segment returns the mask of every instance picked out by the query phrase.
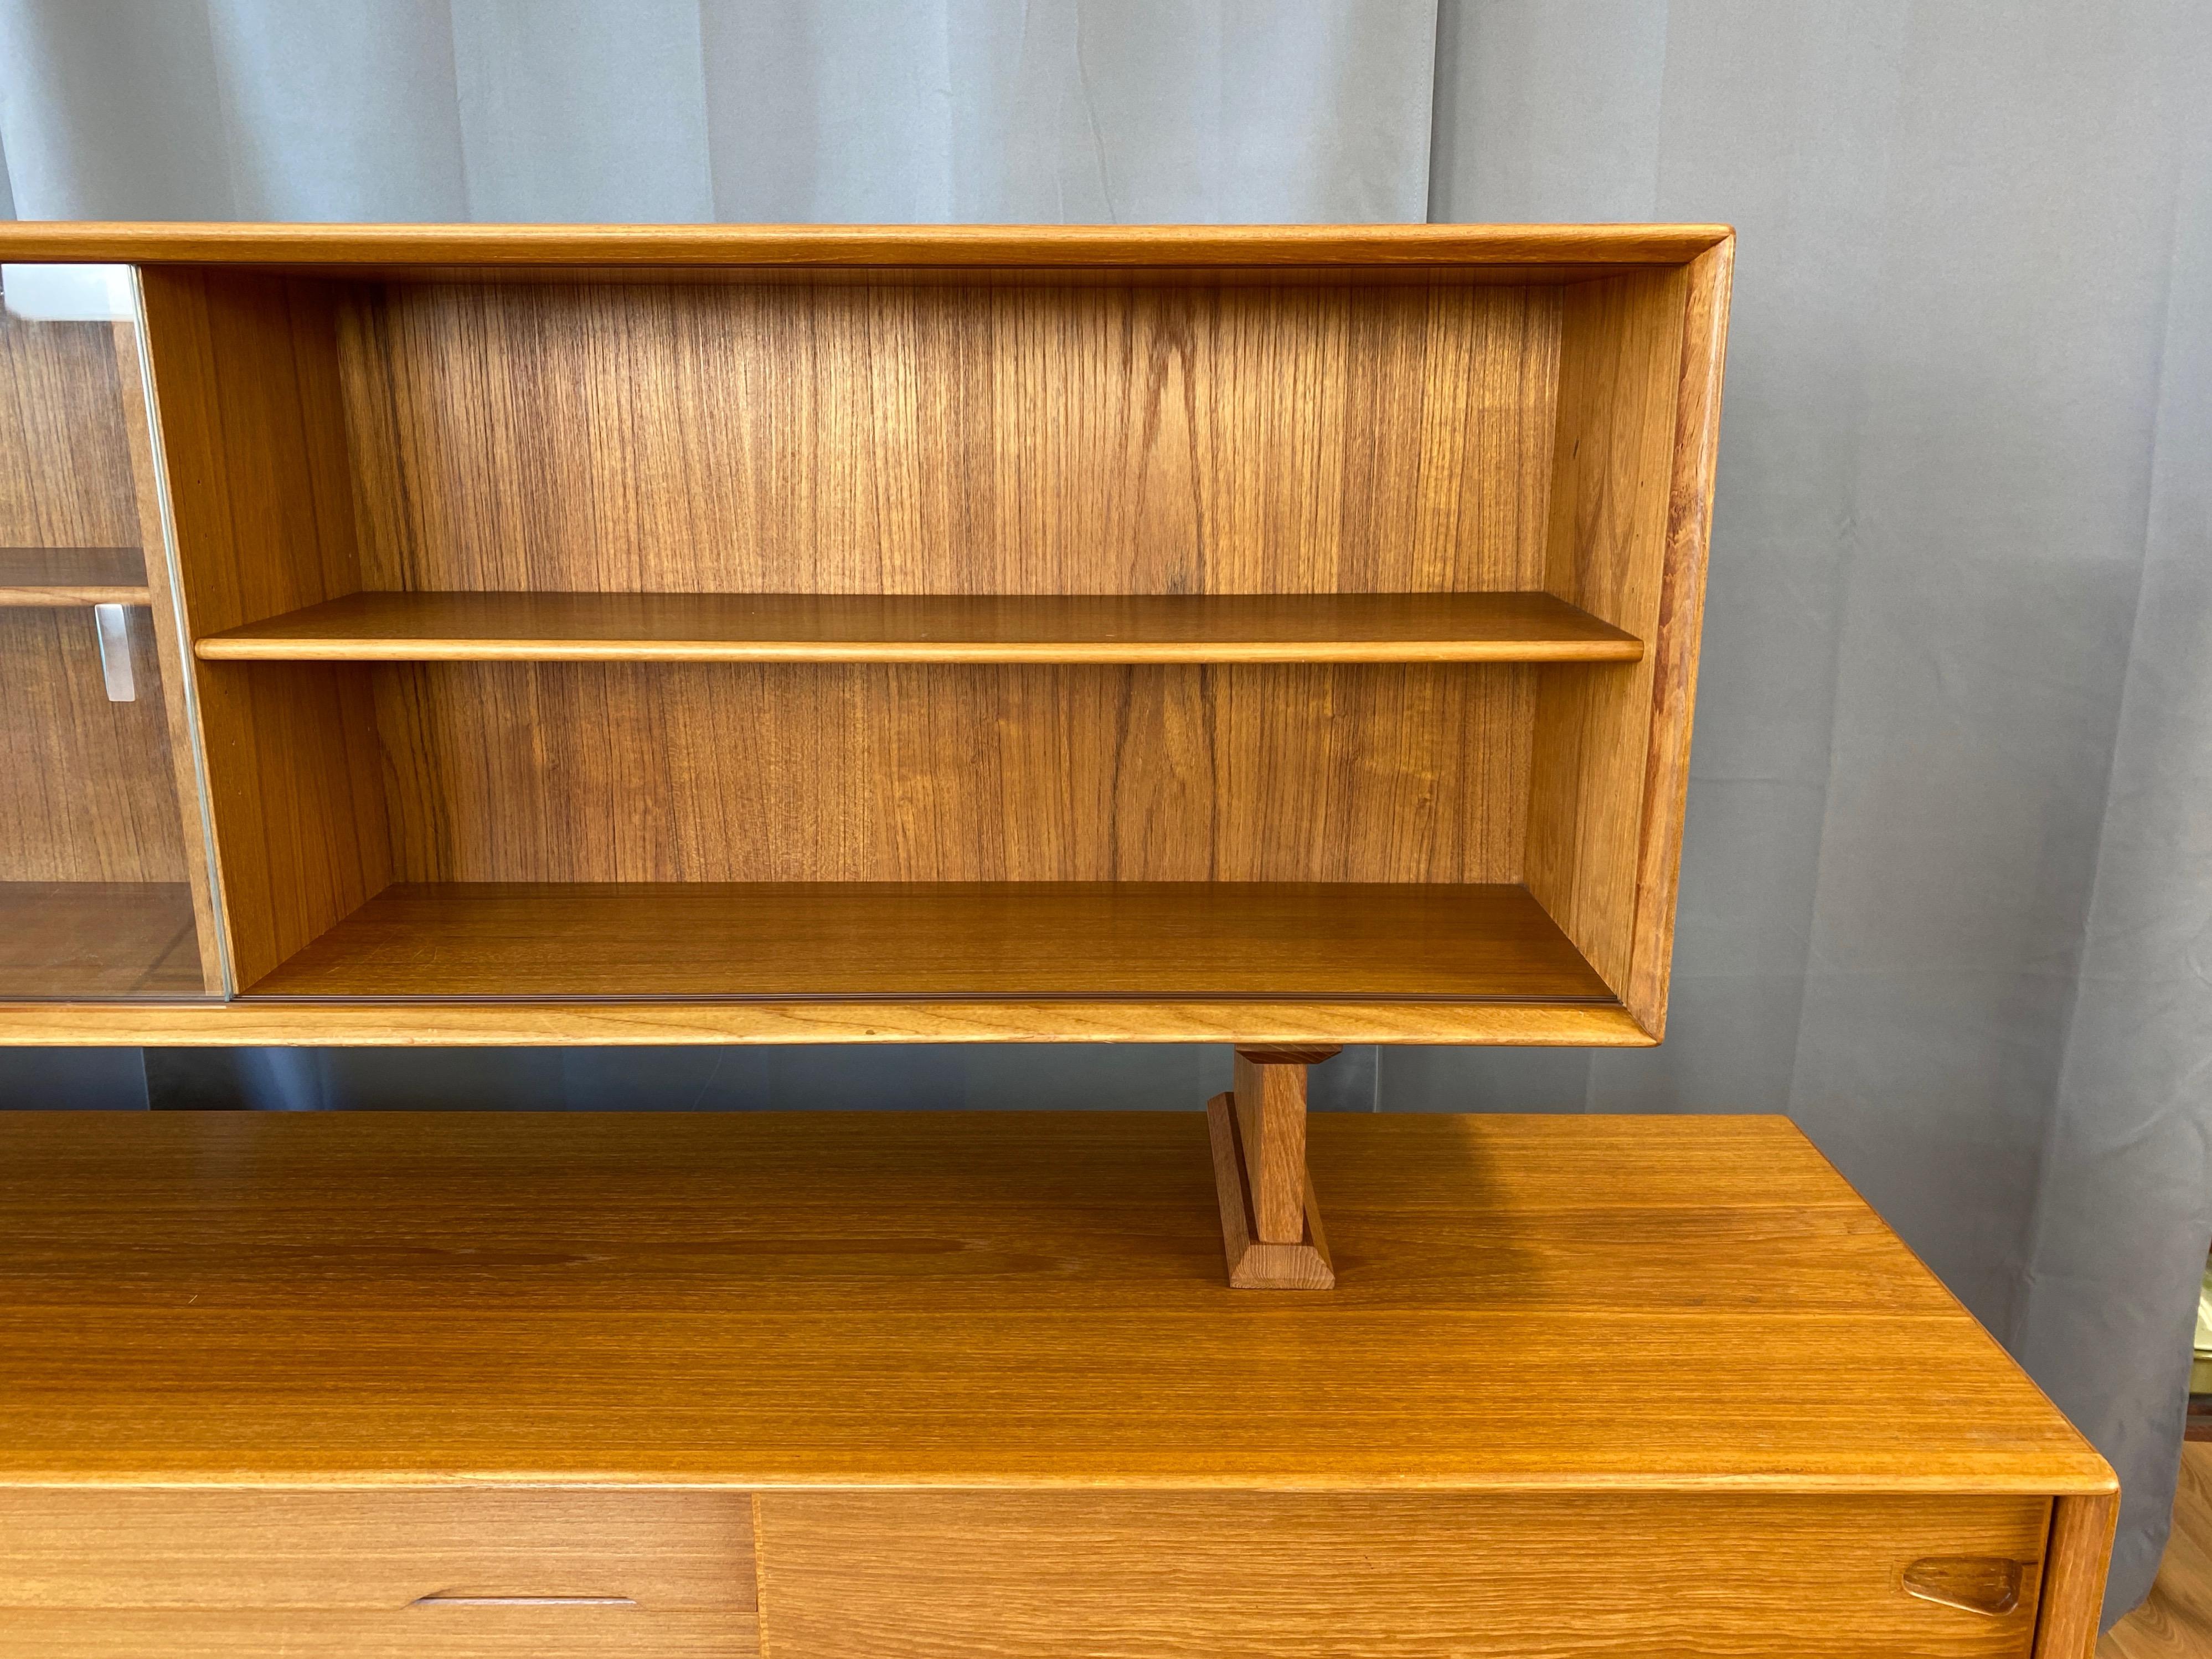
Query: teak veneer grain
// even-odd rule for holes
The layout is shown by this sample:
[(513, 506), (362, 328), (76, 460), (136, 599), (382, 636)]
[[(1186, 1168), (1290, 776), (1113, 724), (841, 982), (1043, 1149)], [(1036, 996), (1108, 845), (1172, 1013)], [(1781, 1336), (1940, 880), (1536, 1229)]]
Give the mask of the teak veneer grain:
[(394, 879), (404, 882), (1309, 882), (1479, 884), (1519, 881), (1534, 669), (1521, 665), (1233, 664), (488, 663), (206, 665), (240, 674), (315, 673), (363, 677), (381, 746)]
[[(0, 607), (0, 881), (185, 883), (188, 862), (167, 749), (155, 626), (144, 609), (125, 613), (127, 652), (141, 695), (131, 701), (113, 702), (106, 689), (100, 640), (90, 612), (80, 607)], [(58, 972), (47, 984), (56, 992), (90, 990)]]
[(1634, 661), (1644, 654), (1640, 641), (1544, 593), (1215, 595), (852, 595), (365, 592), (198, 641), (195, 653), (207, 660), (452, 661), (665, 661), (1079, 663), (1093, 664), (1554, 662)]
[(100, 586), (143, 586), (143, 568), (133, 580), (113, 583), (115, 556), (138, 544), (140, 531), (133, 494), (131, 461), (122, 423), (118, 368), (112, 331), (107, 325), (88, 322), (33, 322), (0, 311), (0, 545), (15, 556), (45, 556), (73, 563), (97, 556)]
[(1229, 285), (1187, 271), (1178, 283), (1006, 283), (984, 272), (957, 284), (591, 285), (349, 284), (338, 297), (335, 359), (353, 464), (362, 586), (368, 589), (873, 594), (1182, 595), (1525, 591), (1543, 587), (1562, 288), (1437, 284)]

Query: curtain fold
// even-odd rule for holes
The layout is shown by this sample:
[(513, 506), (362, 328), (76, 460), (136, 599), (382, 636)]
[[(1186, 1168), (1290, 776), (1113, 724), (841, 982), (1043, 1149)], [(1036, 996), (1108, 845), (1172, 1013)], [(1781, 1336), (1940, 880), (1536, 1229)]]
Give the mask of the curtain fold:
[(1382, 1103), (1603, 1110), (1786, 1109), (2114, 1461), (2125, 1492), (2107, 1616), (2140, 1601), (2154, 1575), (2172, 1498), (2197, 1285), (2212, 1229), (2212, 533), (2208, 533), (2212, 370), (2212, 12), (2177, 0), (1970, 9), (1926, 0), (1753, 6), (1719, 0), (1445, 0), (1431, 203), (1434, 217), (1725, 219), (1741, 234), (1670, 1027), (1663, 1049), (1637, 1053), (1384, 1052)]
[[(2194, 1294), (2212, 1225), (2212, 14), (2196, 0), (2079, 0), (1976, 8), (1930, 0), (1321, 0), (1305, 6), (1093, 0), (0, 0), (0, 144), (15, 210), (33, 217), (704, 221), (1729, 220), (1741, 233), (1669, 1040), (1652, 1052), (1386, 1049), (1334, 1061), (1321, 1088), (1338, 1108), (1787, 1111), (2116, 1462), (2126, 1493), (2109, 1610), (2148, 1589), (2171, 1504)], [(1227, 1065), (1221, 1051), (1119, 1050), (1109, 1066), (1021, 1051), (349, 1054), (233, 1058), (218, 1095), (283, 1106), (428, 1101), (1023, 1104), (1079, 1075), (1083, 1103), (1194, 1103)]]
[(1152, 222), (1403, 221), (1424, 215), (1436, 0), (1334, 0), (1309, 7), (1083, 0), (9, 0), (0, 6), (0, 122), (21, 212), (36, 217), (602, 222)]

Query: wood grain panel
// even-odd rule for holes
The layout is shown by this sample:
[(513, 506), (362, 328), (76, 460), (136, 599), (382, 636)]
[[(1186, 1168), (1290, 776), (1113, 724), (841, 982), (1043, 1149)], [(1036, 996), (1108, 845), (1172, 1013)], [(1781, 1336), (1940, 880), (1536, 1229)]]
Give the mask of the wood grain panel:
[(487, 660), (1150, 662), (1496, 662), (1638, 660), (1644, 650), (1637, 639), (1544, 593), (1112, 596), (955, 596), (379, 592), (360, 593), (199, 641), (196, 653), (205, 660)]
[(98, 322), (31, 322), (0, 312), (0, 545), (56, 549), (129, 547), (139, 536), (110, 327)]
[[(1645, 640), (1658, 624), (1665, 564), (1686, 288), (1680, 272), (1668, 271), (1607, 279), (1568, 289), (1563, 319), (1547, 587), (1559, 596)], [(1633, 956), (1638, 867), (1652, 715), (1653, 665), (1649, 661), (1560, 672), (1540, 670), (1525, 872), (1528, 885), (1612, 987), (1626, 985)]]
[(743, 1492), (532, 1489), (329, 1491), (293, 1490), (16, 1488), (0, 1490), (0, 1608), (295, 1608), (400, 1611), (427, 1597), (449, 1602), (502, 1599), (629, 1600), (647, 1612), (687, 1607), (751, 1613), (756, 1604), (751, 1497)]
[[(167, 465), (184, 614), (192, 635), (233, 628), (336, 597), (359, 586), (343, 411), (338, 402), (334, 286), (234, 272), (149, 267), (142, 273), (146, 343)], [(389, 880), (389, 844), (365, 670), (289, 665), (257, 668), (210, 663), (196, 671), (212, 820), (234, 973), (249, 983), (380, 889)]]
[(2098, 1646), (2099, 1626), (2119, 1507), (2119, 1493), (2112, 1492), (2061, 1496), (2053, 1505), (2047, 1555), (2046, 1589), (2039, 1623), (2037, 1659), (2093, 1659)]
[(255, 996), (1051, 998), (1054, 997), (1610, 1000), (1605, 988), (1524, 890), (1514, 887), (1201, 883), (394, 884), (247, 989)]
[(137, 1659), (151, 1652), (213, 1659), (545, 1659), (629, 1655), (649, 1659), (740, 1659), (758, 1653), (750, 1498), (742, 1493), (513, 1489), (351, 1491), (0, 1489), (0, 1656)]
[[(1432, 1491), (2110, 1492), (2112, 1473), (2011, 1361), (1785, 1120), (1317, 1114), (1307, 1127), (1339, 1280), (1328, 1295), (1256, 1297), (1227, 1288), (1205, 1117), (1192, 1109), (1156, 1113), (0, 1114), (0, 1482), (410, 1486), (458, 1480), (590, 1484), (823, 1485)], [(1667, 1540), (1619, 1528), (1577, 1565), (1589, 1586)], [(1599, 1356), (1636, 1376), (1636, 1411), (1594, 1411), (1583, 1382)], [(1978, 1553), (1959, 1539), (1916, 1555)]]
[(191, 996), (203, 990), (191, 890), (185, 884), (129, 881), (64, 882), (0, 880), (0, 996), (29, 998)]
[(1984, 1553), (2024, 1559), (2031, 1584), (2051, 1504), (2040, 1498), (1852, 1498), (1734, 1495), (1055, 1493), (764, 1492), (760, 1514), (765, 1645), (779, 1659), (1052, 1659), (1074, 1652), (1136, 1659), (1343, 1659), (1349, 1655), (1557, 1656), (1850, 1654), (1855, 1659), (2028, 1655), (2035, 1631), (2032, 1595), (2007, 1615), (1990, 1617), (1908, 1597), (1899, 1581), (1905, 1565), (1926, 1553)]
[(1618, 1003), (1414, 1003), (1091, 998), (1004, 1001), (758, 1000), (714, 1002), (503, 1000), (476, 1003), (429, 1000), (377, 1004), (267, 1000), (149, 1006), (0, 1001), (0, 1034), (15, 1044), (156, 1043), (185, 1046), (287, 1044), (359, 1046), (425, 1043), (454, 1046), (583, 1044), (605, 1046), (927, 1042), (1393, 1042), (1648, 1047), (1652, 1040)]
[[(462, 664), (378, 666), (374, 674), (398, 878), (413, 881), (1134, 880), (1510, 882), (1520, 879), (1533, 671), (1508, 665), (1144, 667)], [(332, 672), (296, 665), (206, 664), (204, 672)]]
[(1038, 285), (996, 283), (981, 273), (969, 285), (604, 286), (393, 285), (345, 310), (342, 349), (362, 509), (364, 584), (371, 588), (854, 593), (1285, 593), (1535, 589), (1542, 582), (1559, 304), (1556, 290), (1456, 286)]
[(1304, 1222), (1290, 1243), (1257, 1242), (1251, 1183), (1233, 1094), (1223, 1093), (1208, 1101), (1206, 1112), (1223, 1237), (1224, 1267), (1231, 1289), (1329, 1290), (1335, 1282), (1326, 1234), (1311, 1185), (1301, 1166), (1297, 1177)]
[(18, 261), (355, 266), (386, 264), (796, 265), (1076, 266), (1499, 264), (1682, 264), (1733, 233), (1723, 225), (951, 226), (718, 226), (416, 225), (58, 222), (0, 224), (0, 258)]
[(183, 883), (186, 875), (155, 639), (145, 607), (125, 611), (131, 658), (140, 695), (134, 702), (112, 702), (106, 696), (93, 615), (84, 608), (0, 608), (0, 881)]
[(1232, 1103), (1243, 1170), (1243, 1181), (1256, 1238), (1265, 1243), (1298, 1243), (1304, 1234), (1308, 1187), (1304, 1145), (1307, 1109), (1307, 1066), (1302, 1062), (1270, 1063), (1251, 1051), (1239, 1050), (1234, 1059)]
[(1652, 687), (1636, 869), (1636, 892), (1631, 969), (1623, 999), (1656, 1036), (1664, 1035), (1690, 763), (1690, 746), (1721, 412), (1721, 392), (1735, 244), (1731, 238), (1692, 261), (1686, 273), (1685, 317), (1669, 484), (1665, 551), (1650, 665)]

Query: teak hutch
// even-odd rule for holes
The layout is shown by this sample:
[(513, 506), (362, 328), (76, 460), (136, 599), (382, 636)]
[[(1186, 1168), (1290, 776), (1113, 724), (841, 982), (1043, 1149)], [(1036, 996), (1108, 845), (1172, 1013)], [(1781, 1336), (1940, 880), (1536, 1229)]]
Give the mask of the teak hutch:
[[(0, 1410), (0, 1653), (1170, 1655), (1838, 1652), (2082, 1655), (2113, 1516), (2110, 1471), (1786, 1125), (1315, 1124), (1310, 1179), (1304, 1068), (1347, 1042), (1650, 1044), (1663, 1032), (1733, 243), (1725, 227), (653, 228), (18, 225), (0, 228), (10, 294), (0, 429), (1, 1042), (254, 1044), (1201, 1040), (1237, 1046), (1236, 1082), (1206, 1115), (1006, 1121), (23, 1120), (7, 1125)], [(17, 306), (43, 263), (110, 295), (93, 316)], [(1851, 1346), (1832, 1407), (1802, 1401), (1814, 1334)], [(1604, 1352), (1633, 1285), (1658, 1312), (1627, 1354)], [(1589, 1401), (1632, 1367), (1632, 1419)]]
[[(21, 226), (0, 229), (4, 257), (133, 264), (140, 314), (119, 325), (9, 324), (21, 435), (4, 594), (30, 635), (5, 718), (40, 750), (7, 793), (13, 848), (0, 1033), (14, 1040), (255, 1042), (1009, 1039), (1650, 1043), (1662, 1033), (1733, 239), (1718, 228), (805, 230)], [(119, 600), (165, 693), (125, 721), (106, 705), (79, 606)], [(34, 405), (40, 386), (100, 355), (108, 408)]]

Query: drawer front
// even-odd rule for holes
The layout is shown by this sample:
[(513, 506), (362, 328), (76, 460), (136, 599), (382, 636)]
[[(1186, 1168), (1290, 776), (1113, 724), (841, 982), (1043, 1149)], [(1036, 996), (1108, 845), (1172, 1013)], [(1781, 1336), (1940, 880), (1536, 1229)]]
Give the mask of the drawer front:
[(654, 1659), (751, 1659), (758, 1650), (751, 1502), (744, 1493), (507, 1489), (372, 1492), (19, 1490), (0, 1491), (0, 1656), (74, 1659), (162, 1654), (169, 1659), (325, 1659), (404, 1655), (412, 1659), (566, 1659), (566, 1656), (654, 1656)]
[[(777, 1659), (1305, 1659), (1606, 1656), (1612, 1659), (1725, 1655), (1729, 1659), (1924, 1659), (2028, 1655), (2051, 1504), (2042, 1498), (1488, 1494), (976, 1493), (764, 1492), (757, 1513), (765, 1642)], [(1999, 1605), (2015, 1583), (2009, 1607), (1984, 1612), (1936, 1598)]]

